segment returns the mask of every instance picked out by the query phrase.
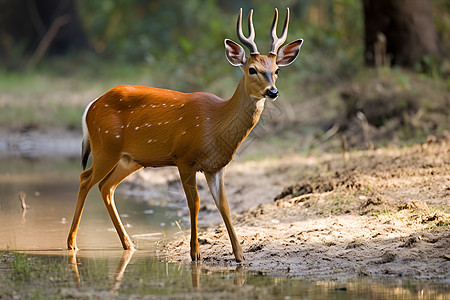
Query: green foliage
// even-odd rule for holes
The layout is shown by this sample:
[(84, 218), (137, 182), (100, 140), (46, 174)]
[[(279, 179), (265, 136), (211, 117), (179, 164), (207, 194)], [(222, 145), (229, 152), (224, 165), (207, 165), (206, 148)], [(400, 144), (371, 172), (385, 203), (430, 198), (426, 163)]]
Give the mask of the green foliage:
[[(180, 2), (167, 1), (119, 0), (94, 1), (82, 0), (77, 3), (83, 23), (93, 45), (102, 60), (114, 60), (114, 63), (141, 65), (157, 73), (156, 80), (158, 86), (187, 91), (194, 91), (212, 85), (229, 94), (228, 88), (220, 88), (220, 83), (224, 78), (239, 72), (228, 65), (224, 57), (223, 39), (228, 38), (236, 40), (235, 26), (237, 10), (229, 12), (223, 9), (216, 0), (192, 0)], [(289, 86), (298, 86), (298, 81), (306, 81), (305, 86), (320, 90), (327, 81), (335, 82), (354, 73), (362, 64), (362, 12), (360, 0), (340, 0), (342, 1), (324, 2), (307, 1), (291, 4), (291, 18), (288, 41), (304, 37), (305, 42), (298, 62), (286, 69), (287, 77), (294, 77), (295, 82), (289, 82)], [(272, 21), (274, 7), (279, 7), (280, 19), (284, 19), (286, 8), (277, 1), (262, 3), (253, 0), (251, 4), (245, 2), (241, 4), (246, 15), (249, 7), (253, 7), (255, 11), (254, 20), (256, 32), (256, 41), (261, 52), (266, 53), (270, 46), (269, 28)], [(325, 20), (315, 20), (314, 11), (321, 15), (326, 14)], [(318, 78), (322, 82), (317, 88)]]
[(103, 59), (113, 59), (115, 63), (122, 63), (140, 65), (144, 65), (157, 74), (159, 86), (165, 86), (169, 82), (178, 82), (173, 88), (184, 90), (195, 90), (218, 77), (221, 69), (209, 67), (217, 61), (224, 62), (223, 40), (230, 29), (228, 18), (223, 15), (213, 0), (205, 1), (195, 0), (179, 2), (169, 1), (154, 1), (150, 2), (138, 0), (130, 1), (110, 0), (108, 1), (80, 1), (79, 8), (87, 31), (95, 48)]
[(132, 1), (112, 0), (98, 2), (85, 0), (79, 2), (79, 8), (86, 28), (97, 51), (115, 59), (136, 62), (146, 61), (152, 63), (160, 59), (179, 59), (200, 50), (207, 51), (218, 46), (222, 42), (212, 37), (224, 37), (224, 19), (213, 1), (206, 1), (194, 0), (181, 2), (165, 1), (149, 1), (136, 0)]

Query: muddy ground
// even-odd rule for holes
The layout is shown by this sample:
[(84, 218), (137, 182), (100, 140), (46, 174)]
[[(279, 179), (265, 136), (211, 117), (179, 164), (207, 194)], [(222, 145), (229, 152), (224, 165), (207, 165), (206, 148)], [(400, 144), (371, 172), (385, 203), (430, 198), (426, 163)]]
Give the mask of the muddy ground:
[[(267, 159), (260, 161), (234, 161), (227, 168), (226, 181), (227, 191), (236, 231), (240, 237), (246, 260), (244, 265), (246, 269), (265, 272), (278, 275), (336, 279), (357, 276), (403, 276), (424, 279), (450, 280), (450, 137), (438, 139), (431, 136), (425, 144), (402, 148), (384, 148), (373, 150), (350, 152), (347, 161), (342, 154), (326, 154), (311, 156), (291, 155), (278, 159)], [(228, 235), (212, 200), (208, 195), (205, 181), (199, 175), (199, 183), (202, 202), (199, 220), (201, 226), (199, 237), (203, 268), (226, 268), (235, 266)], [(174, 201), (182, 201), (182, 192), (176, 178), (176, 170), (169, 170), (156, 176), (155, 169), (138, 173), (128, 181), (135, 187), (153, 180), (156, 184), (169, 186), (169, 194), (177, 195)], [(189, 229), (183, 236), (160, 246), (159, 251), (166, 256), (168, 261), (189, 263)], [(187, 222), (187, 208), (182, 215)]]

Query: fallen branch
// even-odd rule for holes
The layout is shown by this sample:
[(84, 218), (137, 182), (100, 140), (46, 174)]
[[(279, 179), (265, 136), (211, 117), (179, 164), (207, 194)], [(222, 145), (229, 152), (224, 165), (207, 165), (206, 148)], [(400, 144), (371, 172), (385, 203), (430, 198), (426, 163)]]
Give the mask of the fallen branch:
[(22, 212), (25, 212), (26, 211), (28, 206), (27, 205), (25, 199), (26, 201), (26, 193), (22, 191), (20, 191), (19, 194), (19, 199), (21, 203)]
[(21, 222), (24, 223), (26, 222), (26, 216), (28, 205), (26, 203), (26, 193), (22, 191), (20, 191), (19, 194), (19, 199), (21, 203), (22, 212), (21, 215)]
[(329, 192), (318, 193), (314, 193), (304, 194), (293, 198), (288, 201), (296, 202), (300, 202), (300, 200), (311, 197), (321, 197), (330, 195), (333, 191), (329, 191)]
[(56, 36), (61, 27), (69, 23), (71, 18), (66, 14), (56, 18), (52, 23), (50, 27), (46, 33), (41, 40), (36, 50), (33, 54), (29, 62), (28, 63), (27, 68), (29, 69), (33, 67), (40, 61), (47, 51), (52, 42)]

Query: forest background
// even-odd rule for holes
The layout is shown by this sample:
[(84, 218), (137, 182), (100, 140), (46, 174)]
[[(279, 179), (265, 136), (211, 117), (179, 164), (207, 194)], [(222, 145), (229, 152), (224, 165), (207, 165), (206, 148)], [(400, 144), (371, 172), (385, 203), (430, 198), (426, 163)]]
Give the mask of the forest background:
[[(94, 1), (80, 0), (46, 1), (25, 0), (21, 1), (0, 1), (0, 128), (7, 133), (62, 130), (81, 132), (80, 118), (86, 104), (114, 86), (120, 84), (137, 84), (178, 90), (186, 92), (208, 91), (226, 99), (232, 95), (242, 71), (229, 65), (224, 56), (223, 39), (228, 38), (236, 40), (235, 25), (238, 9), (242, 7), (245, 15), (253, 7), (257, 44), (263, 53), (268, 51), (270, 44), (269, 30), (275, 6), (280, 10), (280, 18), (284, 19), (286, 6), (290, 6), (291, 14), (288, 42), (303, 37), (304, 43), (298, 61), (287, 68), (283, 68), (277, 85), (281, 93), (280, 99), (266, 110), (266, 116), (253, 135), (290, 151), (347, 147), (368, 148), (379, 145), (422, 142), (429, 136), (447, 134), (449, 119), (450, 68), (447, 55), (450, 48), (450, 4), (443, 0), (417, 1), (369, 1), (350, 0), (328, 1), (213, 1), (188, 0), (182, 2), (170, 1), (116, 0)], [(422, 54), (407, 63), (398, 59), (400, 54), (392, 53), (393, 37), (388, 33), (397, 29), (393, 26), (382, 29), (384, 15), (390, 18), (390, 25), (405, 12), (414, 15), (414, 11), (428, 11), (422, 7), (430, 8), (429, 14), (436, 37), (437, 52)], [(386, 61), (380, 64), (375, 62), (368, 31), (370, 15), (388, 40), (382, 54)], [(404, 44), (404, 49), (420, 48), (420, 43)], [(412, 32), (417, 36), (430, 37), (429, 32)]]

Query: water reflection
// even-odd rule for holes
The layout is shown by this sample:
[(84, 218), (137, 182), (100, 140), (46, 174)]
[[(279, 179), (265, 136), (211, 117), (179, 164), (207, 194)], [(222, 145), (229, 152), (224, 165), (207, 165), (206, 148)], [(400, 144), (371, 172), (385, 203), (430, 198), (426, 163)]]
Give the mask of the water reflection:
[[(200, 293), (203, 288), (210, 289), (209, 283), (204, 286), (201, 285), (201, 280), (210, 277), (219, 279), (238, 287), (242, 287), (246, 285), (248, 277), (259, 276), (247, 271), (244, 266), (240, 265), (216, 268), (213, 270), (199, 262), (192, 262), (188, 265), (178, 265), (158, 261), (157, 257), (147, 253), (142, 253), (138, 257), (132, 264), (132, 269), (126, 272), (128, 266), (132, 260), (134, 254), (141, 252), (134, 250), (123, 250), (120, 259), (116, 259), (117, 254), (111, 253), (110, 258), (114, 258), (118, 263), (111, 274), (112, 278), (109, 284), (108, 292), (114, 294), (127, 293), (129, 289), (129, 283), (138, 280), (142, 282), (143, 277), (147, 279), (144, 284), (151, 282), (152, 289), (153, 291), (155, 286), (165, 287), (168, 281), (174, 279), (181, 279), (182, 283), (186, 276), (190, 276), (191, 285), (194, 291)], [(90, 260), (99, 260), (99, 253), (95, 251), (80, 251), (83, 253), (82, 260), (77, 259), (78, 251), (67, 250), (67, 254), (68, 268), (73, 271), (74, 276), (74, 280), (78, 288), (88, 287), (90, 285), (89, 278), (92, 277), (88, 272), (98, 272), (87, 267)], [(123, 282), (127, 283), (128, 288), (121, 291), (121, 287)], [(79, 270), (79, 266), (85, 268), (84, 275)], [(177, 290), (173, 289), (167, 291), (170, 293)], [(182, 288), (188, 288), (184, 284)], [(175, 269), (168, 266), (175, 266)], [(141, 285), (140, 290), (143, 290)]]
[[(202, 273), (206, 275), (213, 273), (205, 268), (201, 262), (191, 262), (190, 266), (191, 272), (192, 286), (200, 292), (200, 280)], [(246, 275), (247, 271), (245, 269), (242, 265), (238, 265), (234, 267), (228, 267), (227, 270), (233, 274), (233, 285), (240, 286), (244, 286), (246, 282)]]
[[(133, 249), (129, 250), (124, 250), (122, 254), (115, 270), (113, 278), (112, 285), (110, 292), (114, 294), (118, 294), (125, 271), (133, 255), (136, 250)], [(78, 283), (78, 287), (82, 287), (80, 275), (78, 268), (78, 264), (76, 255), (78, 251), (76, 250), (68, 250), (68, 260), (69, 268), (74, 271), (75, 279), (76, 283)]]
[[(119, 292), (126, 269), (136, 251), (137, 250), (123, 250), (122, 255), (118, 261), (114, 272), (110, 291), (116, 294)], [(190, 270), (192, 286), (194, 288), (198, 291), (200, 291), (200, 281), (201, 275), (211, 275), (212, 272), (205, 269), (201, 262), (192, 262), (190, 265)], [(75, 282), (78, 283), (78, 287), (83, 287), (82, 282), (83, 282), (78, 269), (79, 262), (77, 260), (77, 250), (68, 250), (68, 266), (74, 273)], [(227, 268), (227, 272), (232, 272), (233, 276), (233, 285), (241, 286), (245, 285), (247, 272), (243, 266), (238, 265), (233, 268)], [(131, 271), (129, 276), (133, 276)], [(168, 271), (165, 275), (169, 276)]]
[[(358, 277), (348, 281), (311, 280), (306, 278), (295, 278), (267, 276), (259, 272), (250, 272), (244, 265), (222, 266), (213, 266), (199, 262), (193, 262), (189, 264), (178, 264), (161, 262), (159, 258), (149, 253), (140, 251), (124, 250), (119, 257), (117, 252), (107, 254), (98, 252), (80, 251), (81, 257), (77, 260), (77, 252), (70, 252), (68, 259), (70, 269), (74, 272), (78, 291), (84, 291), (89, 293), (93, 286), (101, 286), (102, 290), (114, 295), (159, 295), (162, 299), (195, 298), (199, 297), (203, 299), (233, 299), (237, 298), (250, 299), (323, 299), (329, 298), (338, 299), (412, 299), (416, 298), (427, 299), (446, 299), (450, 290), (448, 284), (416, 281), (398, 278), (382, 278)], [(104, 283), (97, 279), (106, 277), (97, 275), (106, 272), (108, 278)], [(100, 262), (107, 259), (107, 267)], [(75, 291), (66, 291), (71, 295), (75, 295)]]
[(126, 269), (135, 251), (136, 250), (132, 249), (130, 250), (124, 250), (117, 266), (114, 273), (113, 285), (112, 290), (114, 293), (118, 293), (121, 283), (123, 277)]

